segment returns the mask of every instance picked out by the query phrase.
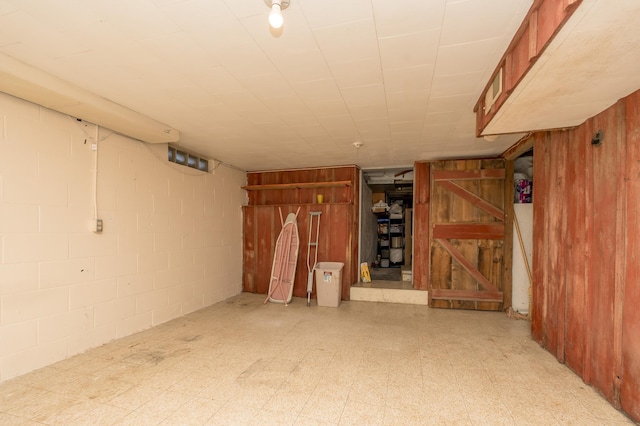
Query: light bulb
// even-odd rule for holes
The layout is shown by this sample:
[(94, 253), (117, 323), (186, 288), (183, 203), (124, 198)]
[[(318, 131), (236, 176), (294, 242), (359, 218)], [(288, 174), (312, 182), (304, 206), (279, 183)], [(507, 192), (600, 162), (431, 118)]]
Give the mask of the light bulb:
[(269, 22), (271, 26), (275, 29), (280, 28), (283, 24), (283, 17), (281, 11), (281, 6), (279, 2), (274, 1), (272, 5), (271, 11), (269, 15)]

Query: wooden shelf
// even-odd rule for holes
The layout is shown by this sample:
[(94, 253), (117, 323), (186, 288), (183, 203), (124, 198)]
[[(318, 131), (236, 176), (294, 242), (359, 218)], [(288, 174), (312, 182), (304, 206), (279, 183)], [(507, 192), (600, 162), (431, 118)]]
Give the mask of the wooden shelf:
[(249, 191), (272, 190), (295, 189), (323, 188), (332, 187), (348, 187), (352, 185), (351, 181), (336, 181), (332, 182), (318, 182), (296, 183), (274, 184), (268, 184), (250, 185), (244, 186), (241, 188)]

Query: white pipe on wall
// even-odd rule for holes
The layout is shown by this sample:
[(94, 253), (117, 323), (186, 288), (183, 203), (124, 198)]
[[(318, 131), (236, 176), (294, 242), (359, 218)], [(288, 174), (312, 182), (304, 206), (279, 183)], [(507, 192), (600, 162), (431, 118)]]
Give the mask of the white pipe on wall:
[(5, 55), (0, 53), (0, 91), (60, 112), (107, 128), (124, 135), (149, 143), (161, 143), (178, 142), (180, 133), (175, 129), (114, 102), (90, 92)]

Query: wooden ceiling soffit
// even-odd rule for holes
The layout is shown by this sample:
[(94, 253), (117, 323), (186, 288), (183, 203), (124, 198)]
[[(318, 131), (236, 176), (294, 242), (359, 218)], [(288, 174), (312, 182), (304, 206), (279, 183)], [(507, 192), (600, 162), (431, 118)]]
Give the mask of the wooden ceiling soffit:
[(582, 0), (536, 0), (533, 4), (484, 89), (474, 108), (476, 115), (476, 137), (482, 137), (484, 130), (522, 79), (533, 66), (552, 40), (582, 2)]

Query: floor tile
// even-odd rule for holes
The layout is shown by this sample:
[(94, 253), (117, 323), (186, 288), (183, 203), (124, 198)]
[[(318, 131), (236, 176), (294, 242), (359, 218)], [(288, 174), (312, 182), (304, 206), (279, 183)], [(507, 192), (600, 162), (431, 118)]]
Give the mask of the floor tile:
[(465, 425), (524, 424), (633, 424), (595, 391), (531, 339), (529, 322), (511, 320), (501, 313), (437, 310), (423, 306), (361, 302), (343, 302), (339, 308), (306, 307), (306, 300), (295, 298), (288, 307), (271, 303), (263, 305), (264, 295), (242, 294), (231, 299), (0, 384), (0, 424), (139, 425), (222, 425), (453, 424)]

